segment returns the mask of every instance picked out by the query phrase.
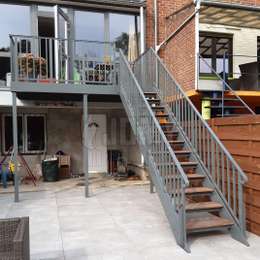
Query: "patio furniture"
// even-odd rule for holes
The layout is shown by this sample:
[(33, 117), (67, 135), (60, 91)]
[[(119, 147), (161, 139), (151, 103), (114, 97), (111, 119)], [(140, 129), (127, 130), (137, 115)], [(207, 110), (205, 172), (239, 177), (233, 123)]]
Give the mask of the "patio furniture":
[(4, 219), (0, 219), (0, 260), (30, 260), (30, 254), (29, 231), (29, 217), (21, 217), (23, 218)]

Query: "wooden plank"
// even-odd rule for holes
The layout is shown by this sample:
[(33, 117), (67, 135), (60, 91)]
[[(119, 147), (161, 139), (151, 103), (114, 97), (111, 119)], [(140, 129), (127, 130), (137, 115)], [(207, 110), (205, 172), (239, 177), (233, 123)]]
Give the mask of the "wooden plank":
[(222, 208), (223, 207), (220, 203), (212, 201), (207, 201), (209, 202), (204, 202), (190, 203), (186, 205), (186, 211), (194, 211), (211, 210), (217, 210)]
[(187, 230), (189, 232), (195, 231), (198, 230), (208, 229), (212, 228), (213, 229), (218, 228), (229, 227), (233, 225), (233, 222), (227, 219), (212, 215), (210, 216), (194, 218), (196, 217), (191, 218), (193, 219), (188, 220), (186, 224)]
[(244, 188), (244, 197), (246, 206), (247, 226), (248, 230), (256, 234), (260, 235), (260, 159), (260, 115), (254, 116), (247, 116), (232, 118), (216, 118), (208, 121), (209, 124), (226, 147), (245, 173), (246, 173), (249, 179)]
[(215, 190), (212, 189), (207, 187), (192, 187), (190, 188), (186, 188), (185, 191), (186, 195), (206, 194), (211, 193)]

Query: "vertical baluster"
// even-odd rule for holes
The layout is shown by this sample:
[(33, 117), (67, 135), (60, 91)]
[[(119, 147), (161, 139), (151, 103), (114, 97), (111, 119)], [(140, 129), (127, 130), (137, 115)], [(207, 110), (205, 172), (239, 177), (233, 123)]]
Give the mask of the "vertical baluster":
[(50, 78), (53, 79), (53, 56), (54, 58), (53, 50), (54, 40), (50, 39), (49, 40), (49, 60), (50, 66), (49, 70), (50, 74)]
[(42, 56), (41, 41), (43, 39), (39, 38), (38, 40), (39, 44), (39, 55), (38, 59), (39, 65), (39, 79), (42, 79)]
[(227, 165), (227, 170), (226, 168), (227, 178), (227, 197), (228, 205), (231, 206), (230, 195), (230, 169), (229, 160), (228, 158), (226, 159)]
[(215, 147), (215, 143), (212, 137), (210, 137), (211, 143), (211, 164), (212, 168), (211, 166), (211, 171), (213, 178), (213, 179), (216, 183), (215, 165), (216, 153)]
[(237, 215), (237, 205), (236, 207), (237, 203), (236, 190), (237, 186), (236, 181), (236, 169), (235, 171), (234, 166), (232, 163), (232, 177), (233, 181), (232, 179), (233, 184), (232, 182), (233, 190), (233, 210), (236, 217)]
[(240, 225), (243, 231), (245, 232), (246, 227), (245, 220), (245, 212), (243, 200), (243, 186), (241, 178), (241, 176), (242, 175), (238, 174), (238, 209), (239, 219)]
[[(26, 81), (29, 81), (29, 60), (28, 53), (29, 55), (28, 46), (28, 41), (29, 40), (25, 39), (25, 48), (26, 62)], [(21, 52), (22, 50), (22, 41), (21, 43)]]
[(217, 185), (221, 191), (220, 178), (220, 164), (219, 151), (219, 147), (217, 143), (216, 146), (216, 171), (217, 181)]
[(203, 138), (202, 136), (203, 140), (203, 162), (206, 163), (206, 131), (205, 126), (201, 126), (204, 128), (202, 128), (203, 132), (202, 130), (202, 134)]
[[(208, 131), (206, 133), (207, 139), (207, 166), (210, 172), (211, 161), (210, 163), (210, 135)], [(205, 130), (206, 131), (206, 127)], [(211, 172), (210, 173), (211, 175)]]
[(222, 192), (225, 196), (226, 191), (225, 186), (225, 166), (224, 153), (222, 149), (221, 151), (221, 166), (222, 182)]
[(44, 39), (45, 43), (45, 56), (46, 68), (45, 75), (46, 73), (46, 78), (49, 78), (49, 64), (48, 49), (48, 39), (46, 38)]
[[(201, 133), (202, 131), (201, 126), (202, 128), (201, 123), (201, 122), (202, 121), (198, 120), (198, 125), (199, 129), (197, 130), (199, 130), (198, 134), (199, 144), (199, 154), (201, 158), (203, 158), (203, 154), (202, 151), (203, 153), (202, 148), (202, 133)], [(205, 163), (205, 159), (203, 162)]]

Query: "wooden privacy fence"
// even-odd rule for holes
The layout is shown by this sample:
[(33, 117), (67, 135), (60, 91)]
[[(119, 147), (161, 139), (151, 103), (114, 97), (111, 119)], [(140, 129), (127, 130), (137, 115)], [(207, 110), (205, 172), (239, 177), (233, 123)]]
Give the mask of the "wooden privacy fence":
[(247, 116), (223, 118), (217, 118), (208, 120), (209, 124), (243, 170), (248, 175), (248, 181), (245, 186), (244, 191), (246, 206), (246, 213), (247, 229), (255, 234), (260, 235), (260, 115), (258, 116)]

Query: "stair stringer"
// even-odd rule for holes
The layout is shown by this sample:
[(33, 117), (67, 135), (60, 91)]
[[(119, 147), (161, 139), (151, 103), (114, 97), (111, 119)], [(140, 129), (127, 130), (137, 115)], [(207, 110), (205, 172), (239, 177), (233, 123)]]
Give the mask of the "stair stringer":
[[(120, 92), (120, 96), (125, 109), (132, 128), (135, 135), (141, 151), (144, 157), (145, 162), (148, 167), (149, 171), (149, 175), (155, 187), (160, 200), (162, 205), (164, 209), (165, 214), (169, 222), (172, 231), (175, 237), (177, 244), (181, 246), (185, 251), (189, 253), (191, 252), (189, 246), (187, 242), (187, 237), (186, 228), (181, 231), (181, 227), (186, 227), (186, 216), (185, 209), (185, 205), (183, 205), (183, 210), (181, 211), (184, 216), (179, 216), (178, 213), (174, 209), (173, 202), (170, 196), (164, 187), (164, 181), (159, 172), (153, 159), (151, 152), (145, 144), (144, 140), (145, 140), (143, 132), (141, 128), (133, 122), (132, 118), (135, 116), (130, 113), (132, 112), (128, 108), (128, 104), (124, 97), (124, 95)], [(185, 223), (180, 223), (181, 219), (185, 219)], [(185, 192), (184, 189), (183, 187), (183, 192)]]

